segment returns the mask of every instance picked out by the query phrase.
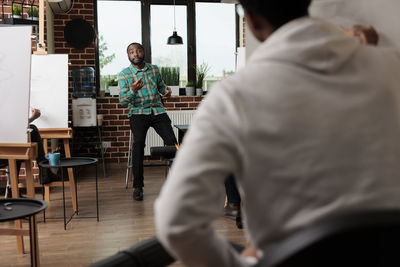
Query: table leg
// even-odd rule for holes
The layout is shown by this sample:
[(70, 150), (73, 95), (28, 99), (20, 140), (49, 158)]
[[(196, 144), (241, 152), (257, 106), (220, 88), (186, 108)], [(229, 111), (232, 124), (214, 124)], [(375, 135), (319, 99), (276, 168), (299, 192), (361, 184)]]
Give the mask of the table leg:
[(46, 154), (48, 154), (48, 148), (47, 143), (48, 145), (48, 139), (44, 138), (42, 139), (44, 152)]
[[(74, 177), (73, 170), (72, 168), (68, 168), (68, 173), (70, 189), (73, 207), (74, 211), (77, 212), (78, 210), (77, 203), (76, 199), (77, 199), (75, 187), (75, 181)], [(64, 143), (64, 147), (66, 158), (70, 158), (71, 156), (70, 148), (69, 143), (69, 139), (63, 139)]]
[[(11, 183), (12, 195), (13, 198), (19, 198), (18, 180), (17, 167), (16, 160), (14, 159), (9, 159), (9, 167)], [(20, 235), (16, 237), (18, 253), (23, 254), (24, 252), (24, 242), (23, 237), (24, 236)], [(15, 220), (15, 228), (18, 229), (22, 229), (22, 221), (20, 220)]]
[(27, 160), (25, 161), (26, 175), (26, 180), (27, 196), (30, 198), (35, 198), (35, 193), (34, 180), (32, 168), (32, 162), (31, 160)]
[(36, 216), (34, 215), (29, 217), (29, 226), (30, 242), (31, 266), (37, 267), (41, 267), (40, 266), (39, 247), (38, 242), (37, 225), (36, 220)]
[[(63, 207), (64, 223), (64, 230), (66, 230), (66, 215), (65, 198), (65, 191), (64, 182), (63, 169), (61, 166), (60, 170), (61, 168), (60, 174), (61, 172), (62, 182), (62, 190), (63, 196), (62, 194), (63, 202)], [(73, 200), (72, 201), (73, 203)]]
[(106, 178), (105, 160), (104, 157), (104, 150), (102, 140), (101, 134), (101, 130), (99, 126), (97, 126), (99, 139), (100, 143), (101, 151), (102, 162), (103, 168), (103, 177)]
[(96, 173), (96, 202), (97, 216), (97, 220), (99, 223), (99, 214), (98, 199), (98, 165), (96, 162), (95, 166), (96, 170), (95, 169)]

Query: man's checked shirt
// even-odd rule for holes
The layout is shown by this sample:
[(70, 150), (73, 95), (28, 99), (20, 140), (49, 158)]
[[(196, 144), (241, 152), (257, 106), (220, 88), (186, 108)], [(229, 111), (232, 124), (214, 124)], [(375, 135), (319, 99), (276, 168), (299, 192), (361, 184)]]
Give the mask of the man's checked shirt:
[[(124, 105), (128, 105), (128, 109), (129, 111), (128, 116), (143, 114), (149, 115), (153, 112), (154, 115), (165, 113), (160, 94), (164, 95), (166, 92), (166, 87), (161, 77), (159, 70), (157, 66), (146, 63), (144, 69), (136, 69), (131, 65), (120, 72), (118, 77), (120, 90), (120, 102)], [(132, 89), (132, 83), (136, 82), (140, 77), (144, 83), (144, 86), (135, 93)]]

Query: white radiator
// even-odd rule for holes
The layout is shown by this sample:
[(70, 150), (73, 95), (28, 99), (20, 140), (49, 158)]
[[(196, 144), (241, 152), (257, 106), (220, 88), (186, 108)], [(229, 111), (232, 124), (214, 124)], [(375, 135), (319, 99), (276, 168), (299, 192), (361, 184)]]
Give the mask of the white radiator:
[[(196, 110), (182, 110), (180, 111), (167, 111), (167, 113), (171, 120), (171, 124), (175, 134), (175, 136), (178, 140), (178, 129), (173, 125), (183, 125), (187, 124), (190, 125), (193, 116)], [(146, 139), (146, 144), (145, 148), (144, 155), (149, 156), (150, 154), (150, 148), (154, 146), (163, 146), (164, 144), (162, 139), (155, 131), (152, 127), (148, 130), (148, 131)]]

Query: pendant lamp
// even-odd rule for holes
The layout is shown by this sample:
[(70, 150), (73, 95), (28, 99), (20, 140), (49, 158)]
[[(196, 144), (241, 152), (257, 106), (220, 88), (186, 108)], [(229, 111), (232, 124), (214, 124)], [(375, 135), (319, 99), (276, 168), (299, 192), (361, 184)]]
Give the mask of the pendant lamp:
[(174, 1), (174, 28), (173, 35), (169, 37), (168, 38), (167, 44), (170, 45), (178, 45), (183, 44), (182, 36), (181, 38), (177, 33), (176, 28), (175, 11), (175, 0)]

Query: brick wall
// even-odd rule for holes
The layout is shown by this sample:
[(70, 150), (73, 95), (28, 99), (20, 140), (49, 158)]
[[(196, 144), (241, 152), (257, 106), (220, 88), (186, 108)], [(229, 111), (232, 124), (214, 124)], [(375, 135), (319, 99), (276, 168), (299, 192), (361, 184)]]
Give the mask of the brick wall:
[[(111, 148), (106, 149), (105, 158), (107, 163), (122, 163), (127, 162), (127, 158), (129, 139), (129, 120), (127, 116), (128, 110), (119, 103), (119, 97), (103, 97), (101, 98), (97, 98), (97, 112), (104, 115), (102, 131), (102, 137), (103, 141), (111, 141)], [(195, 110), (204, 97), (175, 96), (165, 101), (165, 106), (167, 110)], [(88, 153), (92, 153), (94, 151), (87, 151)]]

